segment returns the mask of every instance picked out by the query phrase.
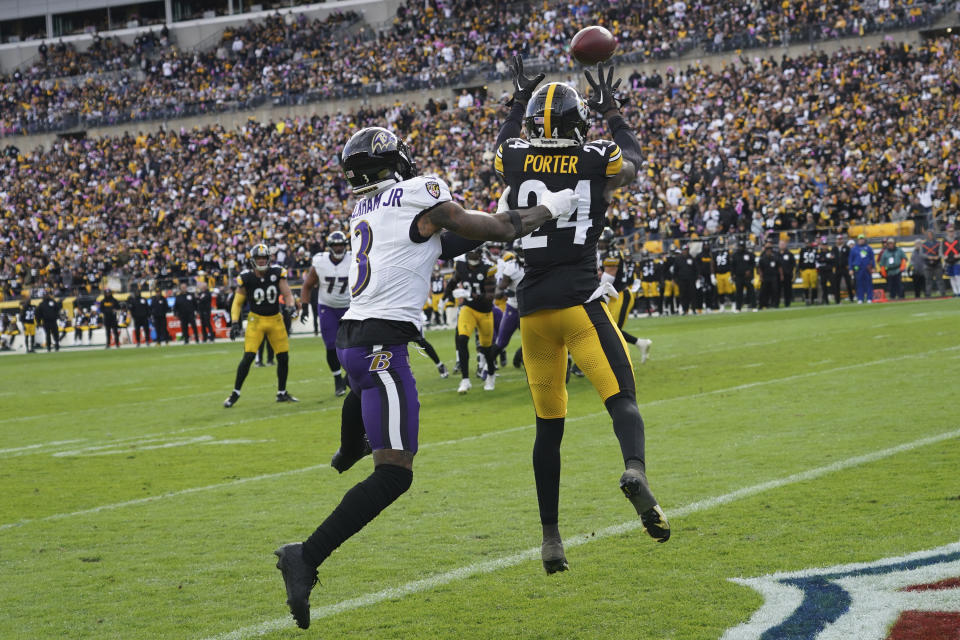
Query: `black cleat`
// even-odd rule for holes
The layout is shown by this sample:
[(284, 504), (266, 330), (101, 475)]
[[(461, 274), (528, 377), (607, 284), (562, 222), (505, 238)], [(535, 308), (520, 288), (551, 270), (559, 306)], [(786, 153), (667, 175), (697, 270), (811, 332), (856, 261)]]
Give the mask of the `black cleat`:
[(517, 349), (513, 357), (513, 365), (515, 368), (519, 368), (523, 365), (522, 349)]
[(568, 570), (569, 568), (564, 552), (562, 541), (558, 538), (544, 539), (541, 546), (541, 555), (544, 568), (548, 575), (554, 573)]
[(239, 399), (240, 395), (235, 391), (233, 391), (228, 398), (224, 401), (223, 405), (225, 408), (229, 408), (233, 406)]
[(316, 568), (310, 567), (303, 557), (303, 544), (298, 542), (285, 544), (273, 552), (278, 558), (276, 566), (281, 572), (285, 585), (287, 596), (287, 603), (298, 627), (306, 630), (310, 624), (310, 613), (309, 598), (312, 588), (318, 581)]
[(276, 400), (278, 402), (297, 402), (299, 401), (295, 396), (290, 395), (288, 391), (281, 391), (277, 393)]
[(343, 377), (339, 376), (335, 378), (335, 396), (338, 397), (344, 396), (347, 392), (347, 385), (346, 381)]
[(575, 364), (573, 364), (570, 370), (573, 375), (579, 377), (585, 377), (585, 375), (583, 371)]
[(266, 366), (275, 366), (275, 361), (273, 360), (269, 360), (266, 362)]
[(442, 379), (445, 379), (450, 375), (444, 363), (440, 362), (437, 366), (438, 372)]
[(506, 367), (507, 363), (507, 356), (505, 350), (501, 350), (499, 354), (499, 365), (501, 368)]
[(665, 515), (659, 506), (648, 485), (645, 474), (642, 470), (630, 468), (623, 473), (620, 482), (620, 487), (624, 494), (635, 508), (647, 533), (660, 543), (666, 542), (670, 536), (670, 527)]
[(359, 455), (347, 455), (342, 452), (342, 447), (337, 450), (331, 459), (330, 466), (335, 469), (341, 474), (346, 471), (362, 458), (372, 453), (372, 449), (365, 435), (363, 438), (363, 447)]
[(258, 367), (264, 367), (265, 365), (262, 360), (258, 360), (256, 361), (255, 362), (255, 366)]

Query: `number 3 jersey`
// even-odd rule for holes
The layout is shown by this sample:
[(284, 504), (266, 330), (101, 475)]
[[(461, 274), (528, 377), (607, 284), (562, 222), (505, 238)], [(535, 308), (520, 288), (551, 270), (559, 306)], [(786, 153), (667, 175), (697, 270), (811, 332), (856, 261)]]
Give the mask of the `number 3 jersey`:
[(270, 265), (262, 277), (250, 269), (242, 271), (236, 280), (237, 285), (244, 288), (247, 302), (252, 313), (263, 316), (275, 315), (280, 313), (280, 297), (279, 286), (280, 280), (287, 277), (286, 269), (278, 265)]
[(526, 273), (517, 288), (518, 310), (521, 316), (543, 309), (560, 309), (583, 304), (598, 286), (596, 242), (604, 225), (607, 204), (604, 194), (608, 179), (618, 174), (622, 167), (622, 151), (613, 141), (597, 140), (580, 146), (552, 147), (534, 146), (522, 139), (512, 137), (497, 149), (494, 168), (510, 188), (508, 203), (511, 208), (525, 208), (538, 205), (545, 190), (557, 191), (567, 188), (574, 189), (579, 197), (579, 205), (575, 212), (548, 222), (522, 240)]
[(334, 262), (328, 252), (322, 252), (315, 255), (312, 260), (312, 265), (318, 277), (318, 303), (333, 308), (345, 308), (350, 305), (349, 274), (350, 266), (353, 260), (351, 252), (347, 251), (340, 261)]
[(415, 222), (423, 212), (452, 199), (447, 185), (437, 177), (419, 176), (398, 183), (392, 187), (357, 200), (350, 221), (351, 248), (353, 257), (349, 270), (350, 307), (342, 320), (365, 320), (372, 319), (409, 322), (420, 332), (423, 302), (428, 296), (433, 268), (441, 253), (441, 243), (439, 233), (426, 238), (418, 233)]

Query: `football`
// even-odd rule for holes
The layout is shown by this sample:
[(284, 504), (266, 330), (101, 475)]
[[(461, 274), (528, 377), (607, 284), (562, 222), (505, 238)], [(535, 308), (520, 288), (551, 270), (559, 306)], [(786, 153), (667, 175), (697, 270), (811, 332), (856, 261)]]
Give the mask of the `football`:
[(584, 65), (593, 65), (608, 60), (616, 50), (618, 45), (617, 40), (608, 29), (596, 25), (583, 28), (575, 34), (571, 42), (571, 54), (579, 62)]

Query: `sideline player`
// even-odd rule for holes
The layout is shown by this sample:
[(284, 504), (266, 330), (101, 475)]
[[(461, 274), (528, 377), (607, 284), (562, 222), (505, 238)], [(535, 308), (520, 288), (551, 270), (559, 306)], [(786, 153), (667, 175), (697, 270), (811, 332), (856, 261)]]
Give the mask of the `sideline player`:
[[(250, 268), (241, 272), (236, 281), (237, 288), (231, 311), (232, 323), (230, 333), (231, 340), (237, 338), (241, 332), (241, 311), (245, 301), (249, 301), (250, 307), (244, 341), (244, 353), (237, 369), (234, 389), (224, 403), (224, 408), (230, 408), (239, 400), (241, 388), (256, 354), (258, 348), (265, 338), (270, 342), (276, 354), (278, 387), (276, 402), (298, 402), (297, 398), (293, 397), (286, 389), (289, 361), (289, 341), (281, 311), (280, 296), (288, 302), (294, 299), (286, 278), (286, 269), (278, 265), (271, 265), (269, 248), (262, 243), (255, 246), (250, 254), (249, 262)], [(286, 311), (293, 317), (297, 313), (294, 306)]]
[(341, 165), (357, 199), (349, 225), (354, 257), (350, 272), (351, 305), (340, 324), (337, 340), (338, 355), (346, 371), (350, 387), (342, 409), (341, 446), (331, 465), (343, 472), (363, 456), (367, 444), (373, 451), (374, 472), (347, 492), (335, 510), (303, 543), (288, 543), (275, 551), (287, 592), (287, 603), (299, 628), (310, 627), (309, 595), (317, 579), (317, 568), (339, 546), (377, 516), (412, 485), (412, 461), (418, 449), (419, 400), (406, 345), (422, 334), (422, 307), (428, 293), (433, 265), (440, 256), (449, 259), (481, 244), (475, 240), (514, 240), (561, 214), (568, 215), (576, 203), (576, 195), (569, 189), (542, 195), (541, 206), (489, 215), (468, 212), (455, 203), (446, 184), (440, 178), (420, 176), (405, 143), (392, 132), (375, 126), (355, 132), (342, 150)]
[[(543, 75), (531, 79), (523, 74), (521, 57), (515, 55), (513, 68), (515, 90), (513, 107), (498, 136), (494, 166), (509, 188), (509, 206), (530, 206), (542, 200), (549, 190), (576, 187), (579, 198), (576, 210), (549, 223), (524, 238), (525, 275), (518, 288), (521, 337), (527, 376), (536, 415), (536, 436), (533, 452), (533, 464), (543, 533), (542, 560), (547, 574), (568, 569), (558, 525), (561, 441), (567, 409), (566, 366), (568, 349), (603, 399), (621, 447), (625, 468), (619, 486), (633, 505), (648, 534), (662, 543), (670, 537), (669, 525), (646, 481), (644, 425), (637, 406), (633, 370), (626, 344), (602, 299), (618, 295), (609, 282), (599, 282), (596, 247), (613, 191), (634, 181), (640, 161), (639, 142), (620, 112), (614, 92), (621, 82), (612, 85), (613, 67), (598, 66), (599, 78), (595, 81), (588, 71), (585, 75), (595, 93), (586, 104), (571, 86), (553, 82), (533, 91)], [(603, 115), (614, 140), (587, 141), (589, 107)], [(525, 127), (528, 139), (517, 137)]]
[(21, 305), (19, 315), (20, 322), (23, 328), (25, 339), (25, 348), (27, 353), (31, 353), (35, 352), (36, 344), (36, 309), (32, 304), (31, 300), (28, 298), (21, 301)]
[(317, 296), (318, 303), (314, 311), (319, 319), (320, 331), (326, 350), (326, 359), (334, 378), (336, 396), (346, 395), (346, 382), (336, 351), (336, 335), (340, 320), (349, 307), (348, 275), (352, 256), (347, 248), (348, 244), (347, 236), (340, 230), (329, 233), (326, 239), (326, 250), (313, 256), (311, 267), (302, 285), (300, 299), (302, 310), (300, 321), (306, 324), (313, 289), (319, 285)]
[[(506, 304), (494, 343), (496, 356), (503, 356), (512, 336), (519, 326), (519, 314), (517, 310), (516, 288), (523, 277), (523, 265), (522, 240), (516, 240), (513, 245), (513, 250), (505, 252), (498, 260), (497, 269), (497, 291), (496, 296), (505, 299)], [(522, 358), (522, 350), (518, 349), (513, 358), (514, 366), (518, 368)]]

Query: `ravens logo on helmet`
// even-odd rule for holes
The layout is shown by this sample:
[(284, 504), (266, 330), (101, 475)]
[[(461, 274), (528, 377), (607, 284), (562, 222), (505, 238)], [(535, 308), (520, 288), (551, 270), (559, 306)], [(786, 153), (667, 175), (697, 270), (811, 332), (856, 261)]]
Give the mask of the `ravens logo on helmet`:
[(392, 132), (382, 127), (367, 127), (357, 132), (348, 140), (341, 153), (341, 165), (354, 194), (361, 195), (377, 191), (391, 184), (412, 178), (417, 175), (417, 167), (405, 142)]
[(326, 245), (332, 257), (339, 260), (345, 255), (348, 243), (347, 236), (341, 231), (337, 230), (330, 233), (326, 238)]

